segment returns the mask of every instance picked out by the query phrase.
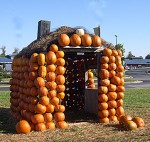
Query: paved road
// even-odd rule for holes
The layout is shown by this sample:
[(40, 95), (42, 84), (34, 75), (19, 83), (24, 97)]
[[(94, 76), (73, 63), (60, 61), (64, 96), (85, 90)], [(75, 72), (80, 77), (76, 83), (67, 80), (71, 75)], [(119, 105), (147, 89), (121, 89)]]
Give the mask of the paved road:
[(142, 83), (129, 83), (125, 84), (125, 87), (128, 88), (150, 88), (150, 74), (147, 73), (148, 70), (150, 70), (150, 68), (137, 68), (139, 69), (130, 70), (126, 71), (126, 74), (130, 76), (131, 76), (136, 80), (142, 81)]
[(9, 86), (7, 87), (1, 87), (0, 85), (0, 91), (9, 91)]

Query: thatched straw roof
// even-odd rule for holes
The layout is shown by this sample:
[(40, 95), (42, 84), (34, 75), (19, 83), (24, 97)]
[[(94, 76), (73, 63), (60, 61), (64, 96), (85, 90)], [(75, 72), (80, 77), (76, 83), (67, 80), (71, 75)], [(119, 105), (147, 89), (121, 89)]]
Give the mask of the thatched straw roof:
[[(33, 54), (31, 53), (37, 52), (35, 53), (46, 52), (48, 49), (49, 51), (49, 45), (53, 43), (57, 44), (58, 46), (57, 42), (58, 44), (58, 36), (63, 33), (65, 33), (70, 36), (71, 35), (74, 33), (75, 33), (76, 29), (79, 29), (77, 28), (73, 28), (65, 26), (63, 26), (59, 28), (52, 32), (51, 32), (48, 34), (44, 36), (37, 40), (35, 40), (26, 47), (21, 50), (18, 55), (15, 56), (17, 57), (21, 57), (19, 56), (26, 55), (28, 57), (29, 57)], [(105, 47), (115, 48), (114, 47), (111, 43), (109, 43), (102, 39), (102, 45)], [(89, 33), (91, 35), (86, 29), (82, 27), (85, 31), (85, 33)]]

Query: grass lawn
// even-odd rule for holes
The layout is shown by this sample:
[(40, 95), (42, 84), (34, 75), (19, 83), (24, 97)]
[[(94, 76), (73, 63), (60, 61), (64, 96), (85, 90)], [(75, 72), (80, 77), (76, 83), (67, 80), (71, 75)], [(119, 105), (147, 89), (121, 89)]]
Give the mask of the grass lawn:
[[(124, 141), (128, 142), (132, 141), (134, 142), (136, 141), (141, 142), (150, 141), (150, 90), (149, 88), (139, 89), (131, 88), (133, 89), (126, 89), (124, 101), (124, 105), (125, 113), (130, 115), (133, 116), (139, 116), (143, 118), (145, 122), (146, 126), (145, 128), (136, 130), (134, 131), (125, 131), (121, 130), (117, 124), (115, 124), (101, 125), (97, 123), (97, 116), (78, 111), (73, 114), (70, 114), (71, 119), (68, 119), (68, 117), (66, 114), (66, 120), (69, 124), (70, 125), (69, 129), (65, 130), (58, 130), (60, 129), (53, 130), (49, 130), (42, 132), (32, 132), (26, 135), (20, 135), (15, 133), (15, 124), (14, 120), (10, 117), (9, 112), (9, 91), (0, 91), (0, 141), (15, 141), (22, 142), (26, 141), (31, 142), (40, 142), (38, 141), (44, 142), (48, 142), (55, 141), (53, 142), (70, 141), (78, 141), (76, 142), (85, 141), (94, 141), (101, 142), (99, 141), (106, 142), (104, 141), (111, 142), (116, 142), (120, 141), (124, 142)], [(77, 122), (75, 120), (79, 120), (83, 122)]]

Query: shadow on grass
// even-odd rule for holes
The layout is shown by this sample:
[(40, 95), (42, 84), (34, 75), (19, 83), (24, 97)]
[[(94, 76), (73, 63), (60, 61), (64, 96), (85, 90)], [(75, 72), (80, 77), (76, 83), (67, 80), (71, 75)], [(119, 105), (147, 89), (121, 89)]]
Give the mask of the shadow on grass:
[(0, 133), (8, 133), (6, 134), (11, 133), (12, 134), (16, 133), (15, 126), (16, 122), (15, 121), (12, 117), (9, 112), (9, 110), (11, 109), (7, 108), (0, 107)]
[(113, 128), (114, 131), (127, 131), (125, 129), (118, 124), (112, 123), (111, 124), (105, 125), (105, 127), (109, 127)]
[(96, 114), (92, 114), (84, 111), (85, 110), (77, 110), (79, 111), (75, 110), (77, 111), (66, 111), (65, 114), (66, 119), (65, 120), (66, 122), (73, 123), (88, 122), (93, 123), (98, 122), (98, 116)]

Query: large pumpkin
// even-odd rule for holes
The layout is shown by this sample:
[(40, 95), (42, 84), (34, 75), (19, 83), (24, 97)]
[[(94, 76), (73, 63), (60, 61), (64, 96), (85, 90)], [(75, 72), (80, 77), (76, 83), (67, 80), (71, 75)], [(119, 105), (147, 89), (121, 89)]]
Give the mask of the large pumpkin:
[(70, 42), (70, 39), (68, 35), (66, 34), (60, 34), (58, 38), (58, 42), (60, 46), (65, 47), (63, 46), (68, 46)]
[(20, 120), (16, 125), (16, 129), (17, 133), (21, 133), (25, 134), (30, 132), (31, 130), (30, 124), (25, 120)]
[(89, 34), (85, 34), (81, 36), (81, 42), (82, 46), (86, 47), (91, 46), (92, 42), (91, 36)]
[(49, 64), (54, 64), (57, 60), (56, 54), (54, 52), (50, 51), (46, 54), (46, 62)]
[(77, 34), (73, 34), (70, 38), (70, 42), (71, 46), (80, 46), (81, 42), (81, 39), (79, 35)]
[(96, 35), (95, 34), (92, 38), (92, 46), (97, 47), (102, 45), (102, 42), (100, 37)]
[(136, 123), (137, 127), (144, 127), (145, 125), (144, 120), (142, 118), (138, 117), (135, 117), (131, 120)]

